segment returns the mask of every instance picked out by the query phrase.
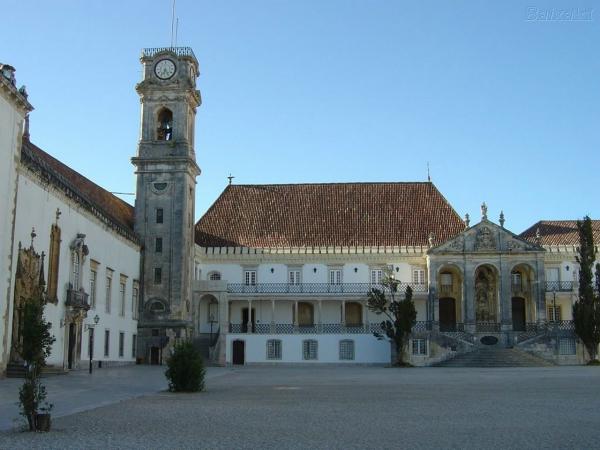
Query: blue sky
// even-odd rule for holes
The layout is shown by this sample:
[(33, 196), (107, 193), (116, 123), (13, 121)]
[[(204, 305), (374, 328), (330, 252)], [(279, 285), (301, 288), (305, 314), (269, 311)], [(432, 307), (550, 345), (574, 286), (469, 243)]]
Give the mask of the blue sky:
[[(480, 202), (487, 201), (491, 220), (504, 210), (507, 227), (518, 233), (539, 219), (579, 218), (586, 214), (600, 219), (597, 176), (600, 163), (600, 1), (463, 1), (303, 0), (207, 1), (177, 0), (178, 45), (192, 47), (200, 62), (203, 105), (198, 109), (196, 153), (202, 172), (197, 185), (197, 217), (204, 213), (227, 184), (227, 175), (232, 172), (235, 184), (372, 181), (426, 181), (429, 161), (432, 180), (459, 214), (478, 218)], [(134, 87), (140, 78), (139, 54), (143, 47), (165, 46), (170, 43), (171, 1), (58, 1), (2, 0), (3, 26), (0, 61), (16, 66), (18, 83), (26, 85), (35, 109), (31, 118), (31, 141), (110, 191), (134, 192), (135, 182), (130, 158), (136, 153), (139, 125), (139, 101)], [(542, 14), (555, 20), (528, 20)]]

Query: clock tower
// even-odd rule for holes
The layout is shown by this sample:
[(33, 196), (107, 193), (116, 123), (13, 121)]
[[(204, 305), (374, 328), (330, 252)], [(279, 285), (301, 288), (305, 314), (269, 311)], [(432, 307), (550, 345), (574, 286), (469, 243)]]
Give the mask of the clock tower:
[(191, 313), (194, 237), (194, 206), (196, 177), (201, 173), (195, 159), (194, 132), (196, 109), (201, 103), (200, 93), (196, 88), (196, 79), (199, 74), (198, 62), (191, 48), (182, 47), (144, 49), (142, 53), (143, 79), (136, 87), (141, 103), (141, 128), (137, 156), (131, 159), (136, 168), (137, 179), (135, 209), (135, 229), (143, 242), (141, 292), (138, 339), (138, 356), (148, 363), (158, 363), (169, 354), (165, 351), (177, 338), (189, 337), (192, 330)]

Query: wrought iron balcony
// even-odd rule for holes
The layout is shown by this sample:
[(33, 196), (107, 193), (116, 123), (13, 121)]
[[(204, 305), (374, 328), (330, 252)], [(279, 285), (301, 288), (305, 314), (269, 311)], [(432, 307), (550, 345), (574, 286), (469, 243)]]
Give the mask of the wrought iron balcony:
[(573, 281), (546, 281), (546, 292), (569, 292), (573, 291)]
[(71, 289), (67, 289), (67, 298), (65, 304), (70, 307), (77, 309), (83, 309), (87, 311), (90, 307), (88, 300), (89, 295), (82, 290), (84, 289), (77, 290)]
[[(252, 285), (241, 283), (229, 283), (227, 286), (227, 292), (234, 294), (330, 294), (334, 295), (351, 294), (366, 295), (374, 288), (389, 292), (389, 288), (385, 287), (381, 284), (361, 283), (343, 283), (339, 284), (319, 283), (302, 283), (298, 284), (282, 283), (259, 283)], [(427, 285), (411, 283), (399, 282), (395, 291), (401, 295), (405, 292), (406, 287), (410, 285), (414, 293), (427, 293)]]

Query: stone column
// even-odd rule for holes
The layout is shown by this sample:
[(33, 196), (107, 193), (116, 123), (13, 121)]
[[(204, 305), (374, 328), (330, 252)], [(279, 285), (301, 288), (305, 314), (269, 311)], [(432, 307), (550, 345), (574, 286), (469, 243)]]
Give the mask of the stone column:
[(322, 332), (323, 319), (322, 318), (322, 300), (319, 299), (318, 302), (318, 331), (321, 332)]
[(250, 298), (248, 301), (248, 316), (247, 329), (247, 333), (251, 333), (253, 332), (252, 327), (252, 301)]
[(502, 331), (512, 331), (513, 324), (512, 323), (512, 301), (511, 280), (510, 265), (506, 262), (501, 265), (500, 278), (500, 306), (501, 328)]
[(473, 334), (476, 330), (476, 322), (474, 282), (475, 273), (474, 268), (469, 265), (465, 264), (463, 276), (464, 277), (463, 286), (464, 309), (465, 323), (465, 331)]
[(342, 300), (341, 309), (341, 325), (345, 327), (346, 323), (345, 303), (345, 300)]
[(298, 302), (296, 299), (294, 302), (294, 326), (295, 328), (298, 327), (299, 322), (298, 313)]
[[(536, 292), (537, 295), (534, 298), (536, 302), (537, 309), (536, 313), (538, 317), (536, 317), (538, 324), (544, 323), (547, 321), (546, 300), (546, 289), (545, 268), (544, 263), (542, 259), (538, 257), (536, 260), (536, 273), (537, 279), (534, 284), (537, 287)], [(575, 284), (574, 287), (575, 290)]]
[(363, 321), (363, 325), (365, 329), (365, 331), (369, 331), (369, 327), (370, 327), (369, 323), (368, 314), (367, 302), (364, 302), (363, 306), (362, 304)]
[(272, 299), (271, 302), (271, 318), (270, 331), (271, 333), (275, 333), (276, 329), (275, 318), (275, 300)]

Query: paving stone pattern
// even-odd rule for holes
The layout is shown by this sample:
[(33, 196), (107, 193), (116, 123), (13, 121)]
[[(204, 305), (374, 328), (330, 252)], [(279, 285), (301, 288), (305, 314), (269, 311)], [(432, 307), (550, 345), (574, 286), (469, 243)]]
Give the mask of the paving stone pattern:
[(157, 393), (57, 419), (52, 432), (47, 434), (20, 433), (13, 431), (0, 434), (0, 448), (224, 448), (321, 448), (325, 449), (402, 448), (416, 449), (437, 448), (449, 449), (600, 448), (598, 425), (600, 421), (600, 369), (584, 367), (502, 368), (425, 368), (399, 369), (376, 367), (287, 366), (283, 367), (246, 367), (223, 370), (208, 380), (206, 393), (196, 394)]

